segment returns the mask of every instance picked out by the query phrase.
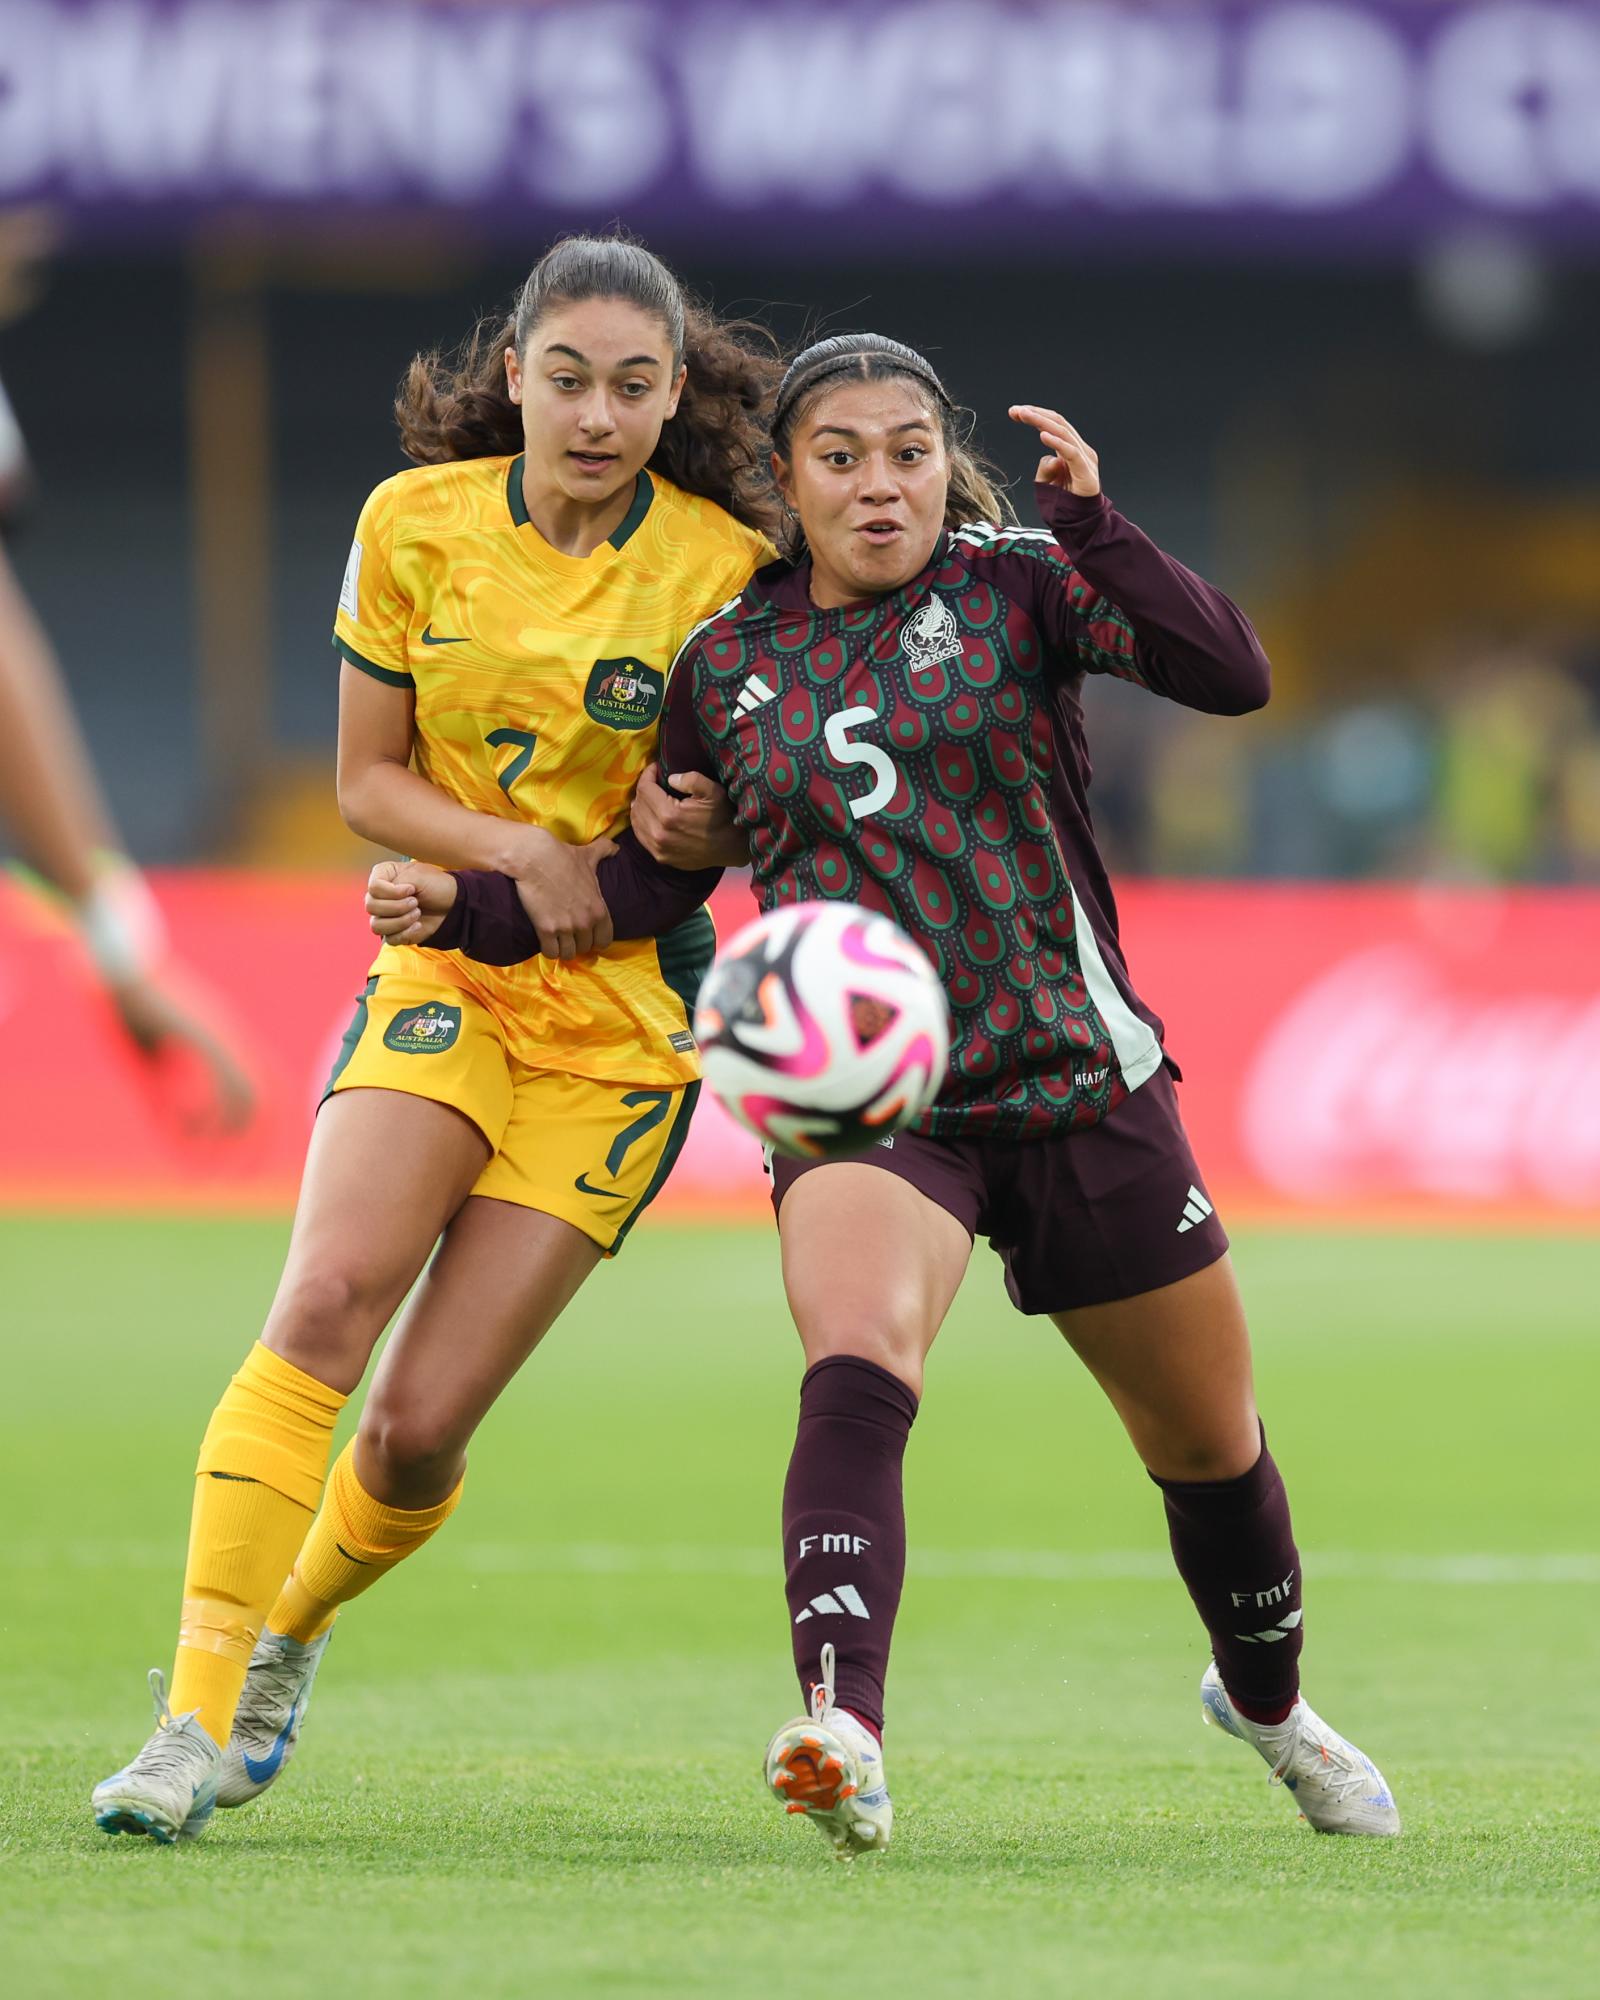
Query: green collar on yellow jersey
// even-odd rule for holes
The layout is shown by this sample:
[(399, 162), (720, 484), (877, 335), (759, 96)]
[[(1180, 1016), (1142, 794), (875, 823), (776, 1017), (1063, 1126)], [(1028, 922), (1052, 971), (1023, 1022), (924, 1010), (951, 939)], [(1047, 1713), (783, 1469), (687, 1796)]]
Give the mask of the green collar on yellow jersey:
[[(654, 495), (653, 483), (647, 471), (640, 469), (633, 499), (624, 517), (607, 541), (612, 548), (620, 550), (640, 527), (651, 505)], [(507, 483), (507, 500), (514, 524), (520, 527), (532, 525), (523, 493), (523, 477), (525, 454), (519, 454), (510, 465)]]

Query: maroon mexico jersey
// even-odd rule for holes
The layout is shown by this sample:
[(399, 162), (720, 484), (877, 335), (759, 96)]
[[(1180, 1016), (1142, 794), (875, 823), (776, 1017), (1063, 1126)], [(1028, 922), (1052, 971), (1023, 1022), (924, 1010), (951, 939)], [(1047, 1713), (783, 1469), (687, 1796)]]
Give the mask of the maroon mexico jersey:
[(705, 769), (727, 790), (750, 844), (754, 889), (762, 908), (813, 898), (848, 899), (889, 914), (930, 956), (950, 998), (954, 1028), (950, 1073), (936, 1104), (914, 1128), (936, 1136), (1022, 1139), (1097, 1123), (1161, 1064), (1160, 1022), (1133, 993), (1118, 940), (1114, 904), (1086, 803), (1090, 769), (1078, 696), (1085, 672), (1108, 672), (1208, 712), (1239, 713), (1266, 700), (1269, 668), (1249, 623), (1226, 598), (1165, 555), (1108, 504), (1039, 487), (1039, 505), (1053, 532), (977, 525), (944, 535), (928, 567), (885, 598), (821, 611), (808, 598), (809, 566), (771, 566), (692, 635), (674, 668), (662, 741), (663, 770)]

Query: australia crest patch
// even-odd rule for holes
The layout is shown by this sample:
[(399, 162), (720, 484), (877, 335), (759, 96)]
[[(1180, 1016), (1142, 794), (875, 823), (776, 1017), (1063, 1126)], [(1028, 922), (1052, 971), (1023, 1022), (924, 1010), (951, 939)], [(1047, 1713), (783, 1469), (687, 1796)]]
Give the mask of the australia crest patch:
[(618, 730), (638, 730), (655, 722), (660, 714), (664, 691), (663, 673), (630, 656), (596, 661), (589, 675), (584, 698), (585, 710), (592, 719)]
[(398, 1052), (419, 1054), (440, 1053), (454, 1046), (460, 1031), (462, 1015), (459, 1006), (431, 1002), (424, 1005), (401, 1009), (383, 1035), (383, 1046)]

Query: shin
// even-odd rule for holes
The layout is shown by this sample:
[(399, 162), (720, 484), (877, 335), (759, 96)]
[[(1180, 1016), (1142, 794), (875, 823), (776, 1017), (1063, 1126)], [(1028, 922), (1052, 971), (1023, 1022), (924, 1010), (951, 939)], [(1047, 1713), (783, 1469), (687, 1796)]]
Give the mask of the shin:
[(874, 1363), (842, 1354), (817, 1362), (803, 1377), (797, 1435), (784, 1492), (783, 1521), (787, 1591), (796, 1669), (806, 1704), (819, 1680), (821, 1646), (831, 1641), (837, 1658), (833, 1698), (882, 1736), (885, 1677), (906, 1562), (901, 1464), (918, 1404), (907, 1385)]
[(1162, 1489), (1175, 1562), (1208, 1633), (1222, 1682), (1237, 1707), (1252, 1720), (1269, 1724), (1285, 1718), (1299, 1691), (1298, 1663), (1303, 1639), (1300, 1559), (1293, 1535), (1286, 1492), (1262, 1431), (1260, 1457), (1249, 1471), (1233, 1479), (1197, 1482), (1154, 1479)]

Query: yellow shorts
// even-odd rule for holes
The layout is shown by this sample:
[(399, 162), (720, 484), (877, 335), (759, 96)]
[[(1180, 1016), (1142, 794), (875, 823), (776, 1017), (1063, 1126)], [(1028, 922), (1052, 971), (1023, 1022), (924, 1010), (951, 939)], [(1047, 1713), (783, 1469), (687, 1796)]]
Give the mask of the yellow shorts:
[(613, 1256), (638, 1217), (664, 1184), (682, 1148), (700, 1086), (638, 1087), (527, 1067), (508, 1053), (494, 1015), (461, 988), (382, 975), (369, 980), (323, 1095), (359, 1087), (397, 1090), (449, 1105), (481, 1130), (493, 1154), (471, 1192), (547, 1212), (573, 1224)]

